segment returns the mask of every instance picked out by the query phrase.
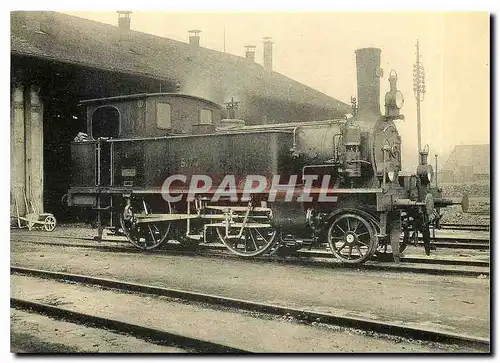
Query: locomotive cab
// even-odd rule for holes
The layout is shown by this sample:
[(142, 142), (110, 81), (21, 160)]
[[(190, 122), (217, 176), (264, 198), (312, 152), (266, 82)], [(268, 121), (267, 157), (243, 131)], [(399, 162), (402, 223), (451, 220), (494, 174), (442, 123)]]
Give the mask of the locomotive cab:
[(195, 96), (178, 93), (157, 93), (153, 94), (139, 94), (87, 100), (81, 101), (81, 105), (87, 106), (87, 133), (92, 140), (100, 137), (123, 138), (156, 137), (174, 134), (208, 133), (213, 131), (220, 123), (222, 110), (218, 104)]
[(87, 133), (84, 137), (76, 137), (71, 144), (72, 162), (72, 186), (69, 192), (68, 205), (95, 207), (98, 203), (96, 196), (99, 188), (144, 186), (145, 173), (153, 173), (158, 171), (143, 170), (147, 163), (148, 147), (144, 141), (177, 135), (212, 133), (220, 124), (222, 113), (221, 106), (211, 101), (190, 95), (175, 93), (156, 93), (152, 94), (138, 94), (86, 100), (79, 104), (86, 107)]

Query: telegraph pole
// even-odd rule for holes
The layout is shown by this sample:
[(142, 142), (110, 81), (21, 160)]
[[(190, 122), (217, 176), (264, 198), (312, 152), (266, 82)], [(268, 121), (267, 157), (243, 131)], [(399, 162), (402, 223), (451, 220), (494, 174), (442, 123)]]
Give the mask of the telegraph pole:
[[(417, 123), (418, 145), (418, 150), (419, 154), (422, 150), (421, 143), (421, 122), (420, 105), (424, 98), (426, 90), (425, 81), (425, 73), (424, 68), (420, 60), (419, 41), (417, 38), (416, 49), (416, 62), (413, 67), (413, 86), (414, 94), (416, 99), (417, 107)], [(419, 164), (421, 162), (419, 157)]]

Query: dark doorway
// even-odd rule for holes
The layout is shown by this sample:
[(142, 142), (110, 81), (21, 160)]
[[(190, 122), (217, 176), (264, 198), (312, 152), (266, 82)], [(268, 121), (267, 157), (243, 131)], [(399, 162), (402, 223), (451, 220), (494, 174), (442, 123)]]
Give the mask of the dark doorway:
[(78, 107), (74, 95), (61, 93), (52, 92), (49, 96), (44, 98), (44, 194), (44, 208), (46, 212), (53, 213), (59, 222), (65, 222), (71, 220), (71, 215), (68, 210), (63, 197), (69, 189), (71, 177), (71, 161), (70, 143), (79, 132), (86, 132), (86, 124), (84, 115)]

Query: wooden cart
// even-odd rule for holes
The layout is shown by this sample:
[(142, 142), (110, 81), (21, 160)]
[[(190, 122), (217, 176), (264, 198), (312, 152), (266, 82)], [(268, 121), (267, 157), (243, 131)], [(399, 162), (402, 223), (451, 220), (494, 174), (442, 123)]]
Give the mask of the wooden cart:
[(27, 228), (31, 231), (33, 228), (37, 227), (42, 228), (46, 231), (50, 232), (54, 230), (56, 226), (56, 218), (50, 213), (38, 213), (34, 207), (32, 202), (30, 199), (29, 204), (25, 192), (24, 195), (24, 200), (27, 214), (24, 216), (19, 215), (19, 209), (17, 199), (15, 196), (14, 198), (16, 210), (17, 223), (19, 228)]

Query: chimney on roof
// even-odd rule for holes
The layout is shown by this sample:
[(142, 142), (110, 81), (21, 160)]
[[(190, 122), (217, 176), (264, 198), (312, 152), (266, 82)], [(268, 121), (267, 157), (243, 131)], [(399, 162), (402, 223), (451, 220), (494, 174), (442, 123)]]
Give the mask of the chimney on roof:
[(268, 71), (272, 71), (272, 47), (273, 41), (272, 43), (271, 37), (264, 37), (263, 40), (263, 47), (264, 45), (263, 54), (263, 63), (264, 69)]
[(192, 30), (188, 30), (189, 36), (189, 42), (192, 47), (197, 48), (200, 46), (200, 38), (199, 33), (201, 33), (201, 30), (193, 29)]
[(133, 12), (129, 11), (117, 11), (118, 15), (118, 23), (119, 29), (127, 31), (128, 30), (130, 30), (130, 14)]
[(245, 57), (253, 62), (255, 62), (255, 50), (256, 46), (254, 45), (246, 45), (245, 48), (246, 49), (245, 53)]

